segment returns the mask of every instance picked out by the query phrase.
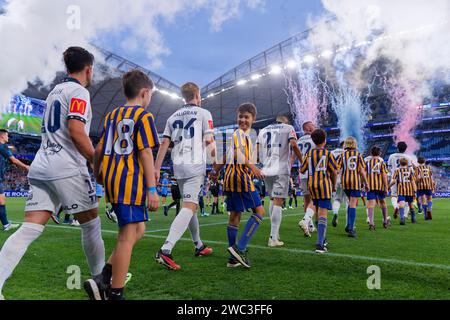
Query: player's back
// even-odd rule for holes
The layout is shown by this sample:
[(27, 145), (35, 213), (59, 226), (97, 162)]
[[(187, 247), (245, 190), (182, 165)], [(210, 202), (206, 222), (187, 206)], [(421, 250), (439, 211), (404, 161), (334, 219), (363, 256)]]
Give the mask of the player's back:
[(308, 178), (308, 184), (309, 190), (313, 199), (330, 199), (332, 194), (332, 183), (329, 169), (333, 167), (334, 171), (337, 167), (336, 161), (330, 151), (323, 149), (316, 149), (316, 148), (309, 151), (303, 160), (301, 171), (307, 174)]
[(341, 183), (344, 189), (349, 190), (360, 190), (360, 175), (363, 170), (366, 170), (366, 165), (362, 156), (357, 150), (347, 150), (343, 152), (338, 162), (340, 167), (342, 171), (341, 176)]
[(153, 148), (159, 144), (157, 132), (154, 123), (153, 116), (142, 107), (136, 107), (125, 106), (116, 109), (106, 116), (104, 126), (104, 132), (101, 142), (103, 145), (103, 163), (102, 170), (106, 195), (109, 202), (114, 204), (137, 205), (145, 205), (146, 188), (142, 163), (139, 155), (139, 151), (149, 148)]
[(169, 138), (174, 143), (174, 147), (172, 151), (172, 158), (175, 178), (179, 179), (186, 179), (201, 175), (205, 175), (206, 171), (206, 149), (204, 141), (205, 134), (206, 135), (215, 133), (211, 114), (210, 112), (195, 105), (185, 105), (171, 116), (166, 123), (166, 128), (164, 133), (164, 137)]
[(369, 189), (373, 191), (383, 191), (384, 189), (383, 175), (388, 173), (386, 165), (384, 161), (381, 157), (373, 157), (371, 156), (364, 159), (366, 164), (367, 176), (369, 184)]
[(394, 177), (397, 181), (398, 193), (399, 195), (408, 196), (415, 196), (415, 191), (413, 186), (413, 182), (415, 182), (415, 175), (414, 170), (408, 167), (399, 167), (394, 173)]
[[(307, 134), (299, 138), (297, 142), (302, 154), (303, 158), (305, 158), (308, 153), (315, 148), (316, 148), (316, 146), (312, 139), (311, 135)], [(302, 179), (306, 179), (308, 178), (308, 174), (306, 172), (305, 174), (301, 174), (300, 177)]]
[(400, 161), (403, 157), (404, 158), (408, 160), (408, 167), (411, 168), (413, 167), (413, 160), (411, 156), (403, 153), (395, 153), (391, 155), (388, 160), (388, 166), (389, 174), (392, 175), (393, 175), (396, 170), (401, 167), (400, 165)]
[(74, 79), (68, 78), (62, 83), (57, 85), (50, 93), (46, 101), (47, 106), (45, 110), (41, 130), (42, 141), (41, 146), (30, 168), (29, 174), (29, 178), (41, 180), (54, 180), (66, 178), (78, 175), (81, 173), (88, 174), (86, 160), (78, 151), (70, 135), (68, 124), (70, 120), (81, 121), (85, 123), (85, 132), (89, 136), (92, 115), (89, 92)]
[(417, 186), (418, 190), (432, 190), (433, 188), (433, 182), (432, 171), (431, 166), (425, 164), (421, 164), (416, 167), (415, 171), (417, 182)]
[(267, 176), (290, 175), (292, 165), (291, 160), (292, 151), (291, 150), (290, 141), (293, 139), (297, 140), (295, 129), (290, 125), (282, 123), (277, 123), (268, 126), (261, 131), (258, 138), (258, 143), (261, 151), (259, 152), (261, 161), (264, 167), (262, 172)]

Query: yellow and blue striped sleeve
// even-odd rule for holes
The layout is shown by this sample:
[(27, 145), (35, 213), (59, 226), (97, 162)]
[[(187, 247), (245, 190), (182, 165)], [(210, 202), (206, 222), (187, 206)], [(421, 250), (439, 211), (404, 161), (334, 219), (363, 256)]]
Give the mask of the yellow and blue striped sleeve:
[(388, 170), (385, 162), (382, 162), (381, 167), (382, 165), (382, 168), (381, 172), (384, 173), (388, 174)]
[(330, 169), (337, 170), (339, 166), (338, 161), (337, 162), (333, 154), (331, 153), (329, 153), (328, 170), (331, 171)]
[(159, 145), (158, 135), (154, 121), (153, 115), (149, 113), (145, 112), (140, 121), (138, 125), (137, 138), (137, 142), (138, 150), (141, 150), (149, 148), (153, 148)]
[(358, 158), (359, 164), (359, 171), (361, 172), (366, 170), (366, 164), (361, 154), (360, 153)]
[(105, 141), (106, 130), (108, 121), (110, 116), (110, 113), (106, 115), (103, 126), (103, 130), (100, 141), (99, 140), (99, 144), (102, 144), (103, 145)]
[(300, 170), (301, 173), (303, 174), (307, 172), (308, 170), (309, 157), (311, 156), (311, 152), (308, 152), (304, 158), (303, 159), (302, 164)]

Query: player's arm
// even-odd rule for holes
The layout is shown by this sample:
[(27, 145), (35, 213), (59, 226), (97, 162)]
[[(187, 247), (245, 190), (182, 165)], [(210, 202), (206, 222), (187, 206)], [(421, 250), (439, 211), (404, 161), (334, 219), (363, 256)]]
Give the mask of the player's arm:
[[(297, 157), (300, 163), (302, 163), (303, 157), (300, 149), (298, 145), (296, 140), (295, 139), (291, 139), (290, 142), (290, 144), (296, 157)], [(293, 160), (292, 163), (294, 162)]]
[(153, 153), (151, 148), (147, 148), (139, 151), (139, 156), (144, 169), (144, 175), (147, 185), (146, 184), (147, 189), (148, 209), (153, 212), (157, 211), (159, 204), (159, 198), (156, 190), (155, 169)]
[(103, 154), (103, 143), (102, 141), (96, 146), (95, 150), (94, 163), (93, 171), (94, 169), (94, 175), (96, 178), (97, 183), (102, 184), (103, 184), (103, 179), (101, 171), (101, 163), (102, 165), (104, 155)]
[(236, 149), (237, 157), (237, 163), (239, 164), (243, 164), (249, 169), (253, 172), (257, 179), (262, 180), (265, 178), (263, 173), (262, 172), (252, 161), (253, 158), (251, 154), (248, 159), (246, 158), (244, 153), (243, 150), (245, 148), (240, 141), (240, 139), (238, 139), (238, 145)]
[(397, 180), (398, 172), (396, 172), (398, 171), (394, 172), (393, 176), (392, 176), (390, 185), (389, 186), (390, 188), (395, 185), (397, 184)]
[(85, 123), (77, 119), (68, 119), (68, 126), (69, 134), (76, 148), (81, 155), (93, 166), (94, 158), (95, 151), (92, 143), (88, 135), (85, 130)]
[(166, 137), (165, 136), (159, 148), (156, 161), (155, 163), (154, 170), (155, 177), (154, 178), (157, 184), (160, 182), (160, 173), (162, 165), (163, 162), (169, 148), (171, 142), (170, 138)]
[(27, 171), (29, 170), (29, 165), (24, 164), (23, 162), (13, 156), (11, 156), (10, 158), (9, 156), (9, 161), (16, 166), (23, 169)]
[(214, 166), (217, 162), (217, 149), (215, 140), (214, 135), (214, 124), (211, 113), (209, 111), (205, 110), (204, 109), (204, 114), (202, 126), (204, 144), (205, 143), (207, 154), (210, 158), (211, 162)]

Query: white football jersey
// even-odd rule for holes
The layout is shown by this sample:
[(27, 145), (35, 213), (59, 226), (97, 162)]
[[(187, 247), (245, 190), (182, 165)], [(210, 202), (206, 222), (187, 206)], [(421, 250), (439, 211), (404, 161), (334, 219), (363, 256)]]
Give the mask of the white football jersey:
[[(331, 153), (334, 157), (337, 161), (341, 155), (345, 152), (345, 150), (341, 148), (340, 148), (333, 150)], [(337, 180), (337, 185), (340, 185), (341, 181), (341, 173), (339, 170)]]
[(258, 138), (260, 161), (263, 165), (263, 172), (265, 175), (270, 177), (280, 175), (290, 175), (292, 166), (291, 158), (292, 152), (290, 144), (291, 140), (297, 141), (297, 136), (294, 127), (290, 125), (282, 123), (276, 123), (269, 126), (260, 131)]
[[(303, 159), (308, 153), (308, 152), (316, 147), (315, 143), (312, 140), (311, 135), (308, 134), (303, 136), (298, 139), (298, 145), (302, 153)], [(301, 179), (308, 179), (308, 172), (304, 173), (306, 174), (300, 174)]]
[(40, 180), (55, 180), (67, 178), (81, 174), (88, 174), (87, 161), (79, 152), (71, 139), (68, 127), (68, 120), (75, 119), (85, 123), (85, 132), (89, 136), (92, 114), (89, 91), (81, 85), (76, 79), (66, 78), (63, 83), (57, 85), (50, 93), (46, 101), (47, 106), (44, 113), (43, 121), (41, 130), (42, 134), (42, 141), (41, 146), (30, 168), (28, 176), (30, 178)]
[(392, 176), (397, 169), (400, 168), (400, 160), (405, 157), (408, 161), (408, 167), (412, 169), (413, 168), (415, 164), (414, 163), (415, 155), (414, 157), (406, 154), (400, 153), (395, 153), (390, 156), (388, 160), (388, 166), (389, 176)]
[(174, 147), (172, 151), (172, 158), (174, 170), (175, 179), (186, 179), (206, 174), (206, 149), (204, 141), (204, 137), (210, 134), (214, 134), (214, 127), (212, 117), (210, 112), (195, 105), (185, 105), (170, 117), (167, 121), (164, 133), (164, 137), (169, 139), (174, 143)]

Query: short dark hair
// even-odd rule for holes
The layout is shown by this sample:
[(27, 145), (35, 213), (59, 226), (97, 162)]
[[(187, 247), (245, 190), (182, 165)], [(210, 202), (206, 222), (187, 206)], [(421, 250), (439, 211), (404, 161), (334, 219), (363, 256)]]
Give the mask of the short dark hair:
[(0, 129), (0, 135), (8, 134), (8, 130), (4, 129)]
[(327, 137), (327, 133), (324, 130), (320, 129), (316, 129), (311, 135), (311, 137), (314, 143), (317, 145), (324, 144), (322, 143), (326, 142)]
[(408, 164), (408, 159), (404, 158), (401, 158), (400, 161), (400, 165), (403, 166), (407, 166)]
[(188, 102), (194, 99), (196, 95), (196, 94), (200, 94), (200, 88), (196, 84), (192, 82), (188, 82), (181, 87), (181, 94), (185, 101)]
[(245, 103), (241, 105), (240, 105), (237, 110), (237, 113), (248, 113), (252, 114), (253, 118), (256, 119), (257, 111), (256, 106), (252, 103)]
[(133, 70), (124, 74), (122, 79), (124, 94), (127, 99), (132, 99), (136, 98), (141, 90), (146, 88), (153, 89), (154, 87), (153, 81), (143, 72), (139, 70)]
[(70, 47), (63, 53), (64, 62), (68, 73), (70, 74), (80, 72), (87, 66), (92, 66), (95, 59), (93, 55), (85, 49), (80, 47)]
[(399, 142), (397, 145), (398, 151), (401, 153), (405, 153), (408, 147), (408, 145), (404, 142)]
[(422, 156), (418, 157), (418, 163), (421, 164), (425, 164), (426, 162), (426, 158)]
[(375, 157), (380, 156), (381, 152), (381, 148), (377, 146), (373, 146), (371, 149), (371, 155)]

